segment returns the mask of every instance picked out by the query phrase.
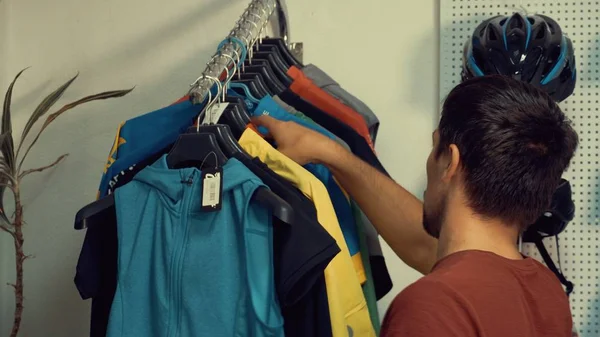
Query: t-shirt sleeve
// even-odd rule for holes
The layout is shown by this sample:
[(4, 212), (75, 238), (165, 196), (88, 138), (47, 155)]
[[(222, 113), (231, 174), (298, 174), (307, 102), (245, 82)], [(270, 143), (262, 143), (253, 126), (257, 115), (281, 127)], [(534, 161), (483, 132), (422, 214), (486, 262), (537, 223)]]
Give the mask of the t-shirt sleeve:
[[(300, 223), (289, 225), (281, 223), (274, 225), (274, 251), (280, 254), (276, 259), (280, 259), (278, 273), (276, 271), (277, 287), (282, 307), (293, 305), (307, 294), (312, 288), (318, 278), (323, 275), (324, 270), (330, 262), (340, 251), (335, 241), (319, 224), (316, 220), (311, 218), (308, 213), (304, 213), (299, 219)], [(306, 212), (309, 208), (303, 208)]]
[(386, 315), (383, 323), (381, 337), (428, 337), (432, 336), (441, 337), (477, 337), (477, 332), (473, 323), (468, 304), (458, 293), (442, 283), (430, 280), (421, 279), (401, 292), (392, 303)]

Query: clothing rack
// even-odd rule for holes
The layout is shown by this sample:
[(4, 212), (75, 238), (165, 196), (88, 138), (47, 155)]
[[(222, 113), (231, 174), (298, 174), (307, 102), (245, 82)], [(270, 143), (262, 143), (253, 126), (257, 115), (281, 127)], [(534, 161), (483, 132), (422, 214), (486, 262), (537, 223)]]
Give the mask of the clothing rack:
[[(248, 6), (230, 33), (228, 38), (233, 38), (229, 42), (222, 45), (222, 46), (207, 64), (206, 68), (202, 74), (191, 86), (189, 93), (190, 98), (194, 104), (198, 104), (202, 102), (209, 93), (210, 88), (216, 83), (216, 79), (220, 79), (223, 73), (236, 66), (235, 62), (239, 60), (245, 47), (248, 53), (252, 52), (249, 48), (259, 39), (263, 31), (276, 8), (279, 19), (279, 33), (287, 44), (289, 31), (287, 21), (287, 16), (286, 9), (282, 0), (253, 0)], [(238, 43), (233, 42), (237, 40), (244, 44), (244, 48)]]

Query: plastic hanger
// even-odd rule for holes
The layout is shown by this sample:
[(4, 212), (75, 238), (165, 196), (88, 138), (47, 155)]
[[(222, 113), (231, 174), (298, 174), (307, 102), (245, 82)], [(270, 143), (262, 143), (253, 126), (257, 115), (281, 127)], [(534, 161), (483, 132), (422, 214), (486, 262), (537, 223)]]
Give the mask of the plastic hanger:
[(285, 79), (292, 80), (287, 74), (289, 68), (281, 59), (277, 57), (277, 54), (269, 51), (262, 51), (260, 52), (254, 52), (253, 55), (254, 59), (260, 59), (265, 60), (269, 62), (276, 75), (285, 83)]
[(235, 137), (237, 140), (246, 127), (251, 121), (249, 113), (244, 102), (241, 98), (237, 97), (233, 97), (227, 96), (225, 100), (229, 105), (223, 113), (219, 122), (230, 126)]
[(204, 112), (206, 122), (200, 125), (200, 117), (198, 118), (196, 128), (193, 127), (188, 130), (189, 132), (204, 133), (204, 132), (212, 134), (216, 137), (216, 144), (207, 143), (206, 145), (198, 143), (197, 145), (201, 156), (201, 154), (205, 147), (210, 149), (215, 148), (219, 148), (223, 150), (224, 156), (228, 158), (238, 155), (243, 155), (250, 159), (250, 157), (241, 147), (237, 141), (237, 138), (233, 135), (229, 126), (225, 124), (217, 124), (219, 118), (212, 115), (215, 106), (214, 102), (220, 101), (223, 88), (217, 78), (207, 76), (205, 77), (214, 80), (218, 88), (217, 94), (212, 104), (208, 104)]
[(246, 124), (251, 122), (251, 114), (249, 110), (247, 109), (247, 105), (243, 99), (242, 98), (229, 95), (229, 91), (228, 90), (228, 95), (226, 96), (225, 101), (237, 108), (237, 109), (240, 113), (241, 119), (245, 121), (247, 123)]
[[(180, 135), (178, 139), (166, 158), (168, 167), (174, 169), (189, 167), (195, 167), (199, 169), (210, 167), (222, 167), (228, 160), (217, 141), (216, 133), (220, 131), (215, 128), (207, 128), (203, 126), (192, 127), (185, 133)], [(207, 127), (212, 127), (212, 124)]]
[(282, 65), (287, 69), (291, 67), (292, 66), (283, 56), (280, 51), (278, 47), (274, 45), (264, 44), (259, 44), (261, 45), (257, 45), (253, 51), (253, 55), (257, 53), (268, 53), (274, 56), (275, 60)]
[(266, 82), (264, 78), (261, 74), (257, 73), (250, 72), (245, 69), (245, 72), (240, 74), (238, 77), (242, 82), (242, 84), (244, 80), (249, 80), (255, 83), (255, 85), (259, 88), (261, 93), (267, 92), (266, 93), (271, 96), (275, 93), (272, 92), (270, 87)]
[(239, 139), (245, 130), (247, 125), (239, 116), (239, 111), (236, 106), (228, 106), (223, 113), (219, 121), (220, 124), (225, 124), (229, 126), (231, 130), (231, 132), (235, 139)]
[(106, 224), (107, 219), (112, 219), (116, 218), (116, 215), (114, 193), (103, 198), (93, 202), (85, 206), (78, 211), (75, 217), (74, 229), (80, 230), (92, 227), (101, 226)]
[(292, 84), (293, 80), (286, 74), (283, 76), (277, 76), (271, 65), (268, 60), (260, 59), (253, 59), (250, 61), (246, 61), (244, 64), (245, 69), (249, 72), (255, 72), (250, 69), (258, 67), (267, 74), (266, 78), (268, 79), (273, 78), (275, 83), (281, 84), (284, 90)]
[[(195, 131), (201, 134), (205, 132), (215, 136), (214, 139), (216, 143), (205, 144), (201, 143), (196, 143), (196, 149), (190, 149), (191, 153), (189, 155), (182, 152), (181, 156), (187, 156), (195, 158), (199, 158), (208, 150), (214, 151), (218, 160), (222, 158), (232, 157), (236, 155), (243, 155), (251, 158), (241, 147), (233, 135), (228, 125), (220, 124), (204, 124), (190, 128), (191, 132)], [(294, 212), (291, 206), (287, 202), (276, 195), (269, 189), (262, 187), (256, 190), (252, 197), (252, 200), (271, 210), (274, 216), (287, 223), (292, 224), (294, 217)], [(206, 109), (205, 114), (210, 114), (212, 106), (210, 106)], [(184, 162), (191, 163), (195, 160), (191, 160), (186, 157)], [(218, 79), (214, 79), (218, 86), (220, 86)], [(217, 98), (220, 96), (221, 88), (218, 92)], [(171, 153), (176, 150), (177, 144), (176, 144)], [(169, 163), (169, 157), (170, 153), (167, 157), (167, 163)], [(220, 148), (224, 151), (219, 153)], [(185, 150), (183, 147), (181, 151)]]
[(240, 75), (241, 80), (239, 81), (242, 83), (252, 83), (258, 90), (259, 95), (261, 98), (267, 95), (272, 96), (275, 94), (269, 87), (265, 82), (261, 74), (255, 73), (245, 73)]
[[(221, 115), (218, 121), (217, 120), (218, 124), (224, 124), (230, 127), (230, 132), (235, 139), (240, 139), (239, 138), (244, 131), (250, 119), (249, 115), (244, 116), (245, 112), (239, 109), (240, 104), (244, 106), (243, 102), (240, 98), (231, 98), (227, 97), (224, 101), (228, 104)], [(243, 152), (240, 148), (239, 150)], [(238, 102), (242, 101), (242, 103)]]
[(245, 63), (244, 67), (245, 73), (252, 73), (259, 74), (272, 96), (279, 94), (285, 90), (286, 88), (276, 76), (272, 73), (272, 69), (266, 67), (262, 65), (246, 65)]
[(230, 90), (233, 90), (238, 94), (242, 95), (244, 99), (249, 101), (255, 104), (259, 104), (259, 99), (254, 95), (248, 85), (244, 83), (237, 81), (239, 82), (232, 82), (229, 84)]
[(276, 46), (283, 58), (286, 60), (287, 64), (296, 66), (301, 68), (305, 66), (294, 57), (282, 38), (263, 38), (260, 45), (257, 47), (260, 52), (262, 46), (269, 45)]

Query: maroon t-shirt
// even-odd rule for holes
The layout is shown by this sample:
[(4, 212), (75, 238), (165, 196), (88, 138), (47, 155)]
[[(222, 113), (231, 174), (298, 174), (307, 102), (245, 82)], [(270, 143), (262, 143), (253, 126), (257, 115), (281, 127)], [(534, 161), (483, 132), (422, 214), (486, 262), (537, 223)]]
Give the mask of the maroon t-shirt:
[(381, 337), (565, 337), (571, 337), (572, 321), (568, 299), (556, 277), (542, 264), (531, 258), (520, 260), (510, 260), (492, 253), (472, 250), (454, 253), (437, 262), (430, 274), (422, 278), (402, 291), (394, 300), (385, 317), (381, 333)]

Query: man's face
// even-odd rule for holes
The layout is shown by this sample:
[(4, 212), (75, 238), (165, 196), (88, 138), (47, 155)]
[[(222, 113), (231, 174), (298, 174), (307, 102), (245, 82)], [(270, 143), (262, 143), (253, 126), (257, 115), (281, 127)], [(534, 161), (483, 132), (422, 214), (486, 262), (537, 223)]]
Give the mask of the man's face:
[(427, 173), (427, 187), (424, 193), (423, 218), (423, 225), (426, 232), (431, 236), (435, 238), (439, 238), (444, 216), (446, 211), (447, 199), (447, 188), (442, 180), (445, 167), (443, 163), (443, 158), (444, 154), (441, 154), (439, 158), (435, 158), (439, 141), (439, 134), (437, 130), (433, 133), (433, 147), (428, 158), (426, 167)]

